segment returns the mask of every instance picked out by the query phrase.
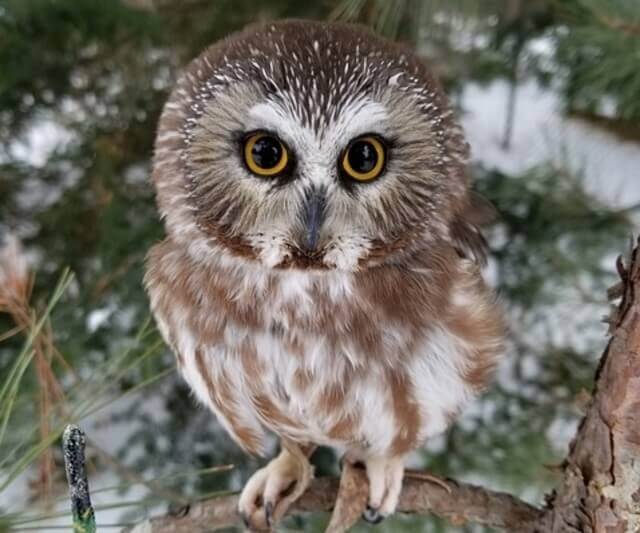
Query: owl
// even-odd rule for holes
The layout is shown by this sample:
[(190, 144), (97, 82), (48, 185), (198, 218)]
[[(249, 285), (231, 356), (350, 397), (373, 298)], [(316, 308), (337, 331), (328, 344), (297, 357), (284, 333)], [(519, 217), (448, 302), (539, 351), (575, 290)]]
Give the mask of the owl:
[(394, 512), (399, 501), (406, 457), (430, 438), (442, 433), (467, 404), (486, 386), (503, 348), (503, 323), (500, 307), (480, 276), (486, 244), (478, 228), (486, 208), (470, 191), (467, 169), (468, 147), (443, 92), (424, 63), (407, 48), (385, 40), (358, 26), (304, 21), (283, 21), (252, 26), (209, 47), (185, 69), (165, 106), (158, 126), (152, 177), (167, 236), (149, 252), (145, 282), (159, 330), (176, 355), (178, 368), (198, 399), (215, 413), (230, 436), (249, 454), (266, 455), (276, 435), (280, 443), (279, 455), (249, 479), (239, 498), (239, 511), (250, 528), (269, 528), (306, 488), (314, 472), (308, 460), (317, 446), (327, 446), (367, 469), (370, 496), (365, 518), (375, 522)]

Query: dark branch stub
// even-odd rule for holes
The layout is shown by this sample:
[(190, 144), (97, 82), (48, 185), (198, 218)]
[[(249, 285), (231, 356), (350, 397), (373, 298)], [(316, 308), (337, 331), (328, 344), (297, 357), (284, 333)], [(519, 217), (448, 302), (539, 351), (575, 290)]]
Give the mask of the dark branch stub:
[(78, 533), (96, 533), (96, 528), (94, 510), (91, 503), (88, 482), (85, 469), (85, 435), (79, 427), (74, 425), (68, 425), (63, 434), (63, 450), (66, 474), (70, 492), (73, 520), (73, 532)]

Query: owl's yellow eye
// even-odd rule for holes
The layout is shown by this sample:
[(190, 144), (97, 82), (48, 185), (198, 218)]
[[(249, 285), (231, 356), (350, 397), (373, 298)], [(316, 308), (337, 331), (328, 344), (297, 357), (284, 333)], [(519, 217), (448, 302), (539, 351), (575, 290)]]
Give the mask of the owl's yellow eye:
[(381, 141), (377, 138), (373, 136), (365, 136), (356, 139), (349, 144), (342, 158), (341, 164), (343, 172), (351, 179), (362, 182), (370, 181), (378, 177), (384, 168), (386, 155), (385, 148)]
[(243, 150), (245, 162), (249, 170), (256, 175), (266, 177), (274, 176), (282, 172), (287, 166), (289, 159), (288, 153), (282, 142), (277, 138), (267, 133), (253, 133), (245, 140)]

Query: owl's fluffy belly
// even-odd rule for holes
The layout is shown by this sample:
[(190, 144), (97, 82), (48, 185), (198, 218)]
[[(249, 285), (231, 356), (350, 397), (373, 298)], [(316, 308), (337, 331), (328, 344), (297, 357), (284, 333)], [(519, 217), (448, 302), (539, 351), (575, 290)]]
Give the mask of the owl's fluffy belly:
[(451, 260), (443, 274), (426, 268), (385, 267), (354, 274), (336, 272), (312, 273), (223, 267), (192, 261), (182, 248), (167, 240), (152, 250), (146, 281), (153, 311), (165, 340), (174, 348), (181, 371), (201, 401), (212, 409), (232, 436), (245, 449), (256, 454), (265, 451), (267, 430), (305, 443), (330, 445), (370, 455), (403, 454), (417, 447), (425, 439), (442, 431), (470, 398), (485, 386), (501, 352), (503, 333), (501, 313), (481, 279), (477, 268), (469, 262)]
[[(354, 347), (331, 342), (324, 336), (296, 335), (293, 327), (286, 333), (277, 327), (267, 331), (257, 331), (228, 324), (224, 342), (190, 349), (194, 344), (192, 339), (182, 338), (187, 332), (177, 334), (182, 373), (200, 399), (214, 410), (226, 428), (243, 447), (252, 452), (261, 452), (265, 444), (265, 428), (300, 442), (328, 445), (366, 455), (405, 453), (415, 448), (426, 438), (442, 431), (449, 420), (473, 394), (474, 390), (466, 375), (468, 354), (463, 341), (441, 326), (430, 328), (416, 346), (416, 351), (390, 366), (384, 358), (371, 358), (365, 354), (353, 353)], [(399, 349), (404, 332), (386, 329), (384, 337), (387, 350)]]

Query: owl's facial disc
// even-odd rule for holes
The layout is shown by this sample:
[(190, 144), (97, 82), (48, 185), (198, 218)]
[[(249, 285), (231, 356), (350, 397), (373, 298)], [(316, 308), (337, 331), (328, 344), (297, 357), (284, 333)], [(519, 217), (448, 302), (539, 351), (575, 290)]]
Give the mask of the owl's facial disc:
[[(412, 176), (401, 163), (411, 140), (391, 117), (398, 104), (386, 94), (362, 94), (345, 103), (334, 116), (328, 115), (318, 125), (311, 124), (293, 108), (292, 95), (286, 100), (267, 98), (252, 84), (238, 84), (218, 96), (193, 130), (188, 159), (199, 204), (197, 214), (215, 238), (233, 251), (237, 250), (270, 268), (333, 269), (355, 271), (401, 248), (398, 241), (410, 235), (420, 218), (412, 219), (410, 211), (401, 212), (400, 195), (406, 195), (407, 201), (415, 204), (416, 200), (402, 181)], [(235, 101), (245, 102), (244, 106), (228, 106), (226, 100), (232, 97)], [(418, 129), (413, 136), (426, 135)], [(424, 169), (415, 168), (413, 174)]]
[[(357, 270), (370, 249), (374, 237), (366, 210), (366, 198), (378, 194), (373, 189), (385, 180), (391, 142), (385, 137), (389, 132), (386, 108), (382, 102), (376, 102), (368, 95), (363, 95), (344, 106), (342, 112), (324, 122), (321, 127), (312, 127), (282, 102), (267, 99), (250, 106), (243, 126), (250, 132), (241, 135), (241, 151), (248, 174), (246, 180), (240, 180), (258, 196), (255, 206), (260, 222), (242, 232), (256, 252), (258, 260), (270, 267)], [(264, 148), (269, 157), (265, 168)], [(256, 153), (258, 142), (264, 146)]]

